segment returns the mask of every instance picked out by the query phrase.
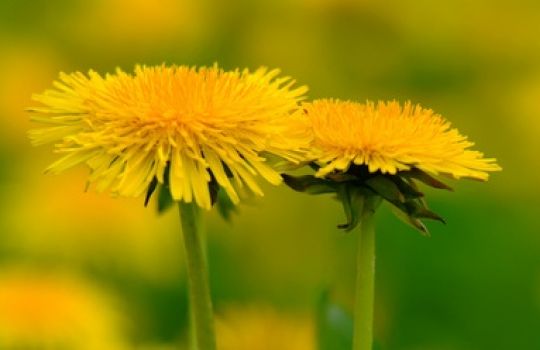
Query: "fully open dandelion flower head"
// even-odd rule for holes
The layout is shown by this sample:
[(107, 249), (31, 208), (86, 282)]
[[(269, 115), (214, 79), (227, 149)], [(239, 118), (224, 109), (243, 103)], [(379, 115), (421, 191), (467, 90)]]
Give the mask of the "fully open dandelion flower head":
[(30, 131), (30, 137), (35, 145), (56, 142), (55, 151), (65, 155), (49, 167), (49, 171), (57, 173), (84, 162), (91, 168), (89, 182), (95, 184), (98, 191), (109, 189), (114, 193), (126, 196), (138, 196), (144, 193), (154, 179), (169, 186), (172, 197), (176, 200), (195, 203), (207, 209), (211, 207), (209, 184), (212, 180), (225, 190), (234, 203), (239, 201), (237, 189), (244, 186), (256, 194), (263, 195), (255, 179), (258, 174), (275, 185), (281, 181), (279, 174), (266, 164), (261, 151), (293, 161), (301, 160), (301, 149), (308, 144), (310, 135), (306, 131), (306, 119), (298, 110), (298, 105), (307, 87), (293, 87), (294, 81), (287, 77), (278, 78), (279, 71), (260, 68), (253, 72), (246, 70), (224, 71), (216, 66), (197, 68), (182, 66), (136, 67), (133, 75), (119, 70), (102, 78), (97, 72), (61, 74), (53, 89), (34, 97), (43, 107), (32, 109), (34, 121), (53, 125), (49, 127)]
[(429, 173), (450, 175), (455, 178), (468, 178), (487, 180), (489, 171), (501, 170), (493, 158), (484, 158), (482, 153), (468, 149), (474, 145), (446, 120), (431, 110), (407, 102), (402, 107), (398, 102), (359, 103), (327, 99), (306, 103), (302, 106), (311, 122), (314, 138), (311, 159), (315, 159), (321, 166), (317, 173), (318, 177), (323, 177), (335, 171), (345, 172), (353, 165), (366, 166), (370, 173), (379, 172), (386, 174), (394, 174), (416, 168)]

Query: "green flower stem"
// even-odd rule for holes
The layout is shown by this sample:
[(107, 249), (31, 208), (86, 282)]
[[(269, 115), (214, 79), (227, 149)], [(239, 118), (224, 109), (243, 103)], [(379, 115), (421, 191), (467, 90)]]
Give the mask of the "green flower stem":
[(372, 211), (366, 210), (362, 216), (358, 238), (357, 265), (357, 272), (355, 292), (354, 319), (353, 350), (372, 350), (373, 336), (374, 281), (375, 273), (375, 241), (374, 216)]
[(198, 220), (199, 209), (197, 205), (192, 203), (178, 202), (184, 242), (189, 290), (190, 311), (191, 315), (190, 319), (191, 323), (194, 349), (201, 350), (216, 350), (216, 341), (214, 327), (213, 312), (209, 284), (208, 270), (207, 265), (201, 232)]

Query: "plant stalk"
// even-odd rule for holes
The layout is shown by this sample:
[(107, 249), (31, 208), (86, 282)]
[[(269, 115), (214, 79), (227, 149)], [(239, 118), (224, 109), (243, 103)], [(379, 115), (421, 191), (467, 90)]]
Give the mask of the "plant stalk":
[(193, 349), (200, 350), (216, 350), (216, 340), (214, 328), (213, 311), (209, 283), (208, 271), (203, 240), (201, 233), (199, 221), (199, 209), (197, 205), (193, 203), (178, 202), (183, 236), (188, 279), (189, 297), (190, 319), (192, 330), (191, 332)]
[(375, 241), (374, 218), (373, 212), (368, 210), (362, 216), (358, 238), (357, 265), (357, 271), (355, 291), (354, 320), (353, 345), (353, 350), (372, 350), (373, 338), (373, 323), (375, 262)]

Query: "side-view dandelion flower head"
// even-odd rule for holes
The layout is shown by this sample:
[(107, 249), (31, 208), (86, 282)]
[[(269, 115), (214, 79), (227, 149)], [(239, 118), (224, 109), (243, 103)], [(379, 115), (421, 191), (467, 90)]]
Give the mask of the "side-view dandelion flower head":
[(34, 121), (50, 126), (30, 131), (30, 137), (35, 145), (54, 142), (56, 152), (64, 155), (49, 167), (48, 171), (58, 173), (79, 164), (87, 164), (91, 170), (89, 181), (99, 191), (107, 190), (123, 196), (139, 196), (157, 182), (169, 188), (172, 198), (177, 201), (194, 202), (208, 210), (212, 204), (211, 183), (223, 188), (234, 203), (239, 202), (238, 189), (245, 187), (256, 194), (263, 195), (255, 177), (259, 175), (274, 185), (281, 181), (280, 174), (267, 164), (261, 153), (271, 154), (294, 162), (301, 159), (303, 150), (310, 142), (310, 134), (306, 130), (306, 119), (297, 106), (307, 90), (306, 86), (294, 87), (294, 81), (288, 77), (278, 77), (280, 71), (260, 68), (252, 72), (245, 70), (224, 71), (216, 65), (202, 68), (163, 65), (154, 67), (137, 66), (133, 75), (118, 69), (116, 73), (103, 76), (95, 72), (64, 74), (54, 84), (54, 88), (33, 97), (44, 106), (31, 109)]
[(284, 175), (286, 183), (293, 189), (314, 194), (336, 192), (344, 207), (349, 221), (342, 228), (349, 230), (358, 224), (357, 209), (351, 206), (365, 204), (362, 198), (381, 198), (391, 203), (397, 210), (396, 214), (426, 234), (427, 230), (419, 218), (434, 219), (445, 222), (442, 218), (428, 209), (425, 201), (415, 182), (419, 181), (436, 188), (451, 189), (431, 175), (445, 175), (456, 179), (465, 178), (488, 180), (488, 172), (501, 170), (494, 158), (484, 158), (483, 153), (469, 149), (474, 145), (445, 119), (431, 110), (408, 102), (401, 106), (397, 101), (360, 103), (327, 99), (302, 104), (303, 109), (310, 122), (313, 135), (313, 140), (307, 160), (316, 171), (314, 175), (299, 177)]
[(364, 104), (332, 100), (318, 100), (311, 103), (305, 103), (304, 107), (309, 118), (315, 135), (313, 158), (323, 164), (317, 175), (323, 176), (335, 170), (345, 171), (352, 165), (366, 165), (370, 173), (378, 171), (384, 174), (391, 174), (416, 168), (435, 174), (446, 174), (456, 178), (472, 178), (480, 180), (487, 180), (489, 171), (500, 170), (493, 158), (484, 158), (482, 153), (467, 149), (474, 145), (445, 119), (431, 110), (408, 102), (401, 106), (397, 101), (376, 103), (368, 102)]

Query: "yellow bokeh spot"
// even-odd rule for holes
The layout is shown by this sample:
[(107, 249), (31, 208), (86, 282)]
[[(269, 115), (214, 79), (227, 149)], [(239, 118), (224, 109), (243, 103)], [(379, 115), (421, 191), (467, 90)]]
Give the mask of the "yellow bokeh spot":
[(315, 331), (313, 321), (306, 315), (281, 313), (268, 306), (253, 305), (251, 306), (231, 307), (223, 312), (217, 320), (217, 333), (218, 349), (223, 350), (315, 350)]
[(73, 276), (44, 274), (22, 269), (0, 271), (0, 349), (17, 349), (25, 346), (33, 348), (62, 349), (114, 350), (127, 349), (123, 334), (123, 322), (120, 315), (113, 302), (102, 292), (85, 282)]

